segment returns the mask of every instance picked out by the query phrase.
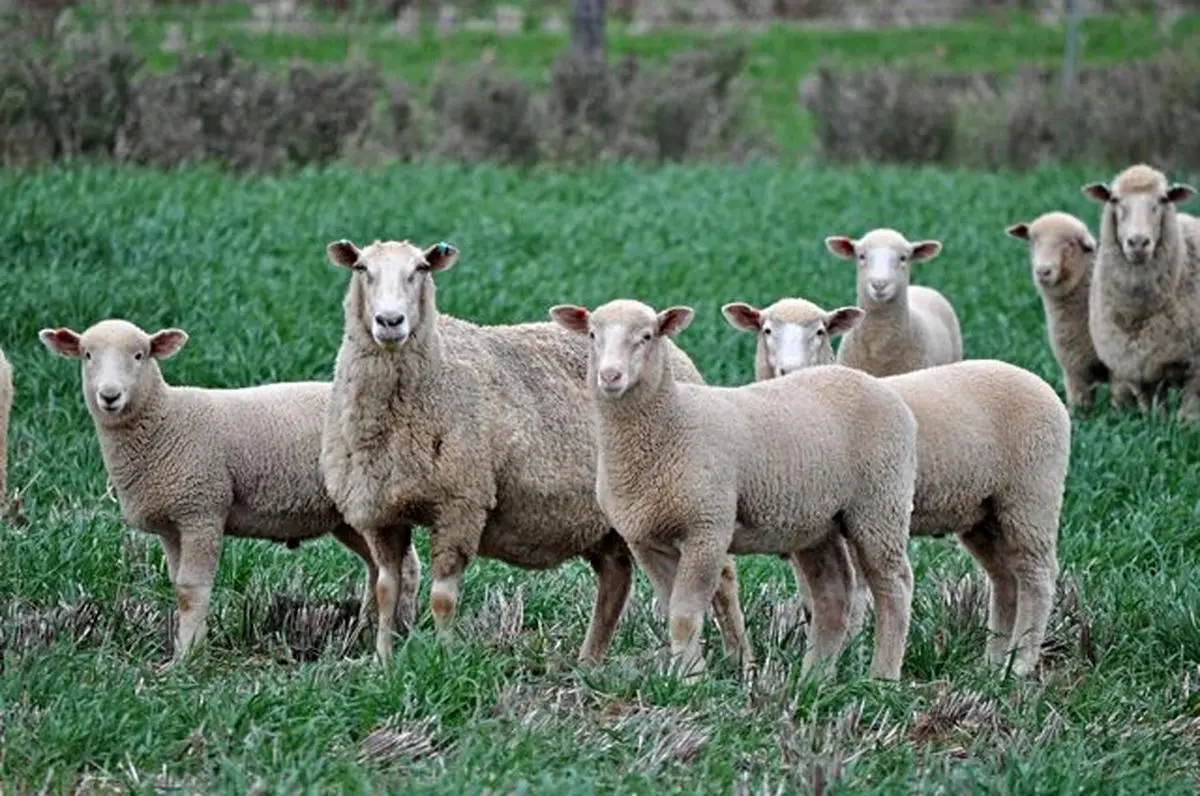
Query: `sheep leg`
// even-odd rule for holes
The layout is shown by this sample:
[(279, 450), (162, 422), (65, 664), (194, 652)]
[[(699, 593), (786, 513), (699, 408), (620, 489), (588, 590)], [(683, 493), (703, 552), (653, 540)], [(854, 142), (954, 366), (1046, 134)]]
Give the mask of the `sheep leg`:
[(177, 573), (179, 568), (180, 554), (180, 539), (178, 533), (173, 531), (160, 535), (160, 541), (166, 561), (169, 579), (173, 587), (177, 580)]
[(797, 593), (797, 598), (804, 614), (806, 623), (811, 625), (813, 612), (813, 605), (811, 593), (804, 570), (795, 554), (785, 556), (792, 571)]
[(1086, 375), (1071, 371), (1063, 371), (1066, 395), (1066, 402), (1069, 408), (1079, 408), (1085, 410), (1091, 407), (1092, 401), (1091, 385), (1088, 381)]
[(913, 586), (913, 574), (907, 550), (911, 496), (889, 507), (882, 497), (875, 497), (873, 506), (870, 501), (862, 507), (846, 512), (844, 519), (845, 535), (858, 554), (858, 563), (873, 596), (876, 610), (876, 623), (873, 655), (869, 671), (872, 677), (898, 681), (907, 645)]
[[(849, 623), (855, 591), (855, 579), (848, 546), (840, 534), (834, 534), (814, 547), (793, 553), (789, 558), (795, 572), (799, 572), (809, 588), (813, 608), (812, 635), (802, 663), (801, 676), (805, 676), (816, 667), (835, 659), (843, 647), (848, 636)], [(834, 672), (834, 666), (823, 668), (823, 677), (831, 677)]]
[(361, 601), (360, 616), (366, 614), (375, 602), (374, 595), (379, 572), (370, 553), (370, 548), (363, 537), (347, 525), (341, 524), (332, 531), (333, 536), (342, 544), (361, 558), (366, 564), (368, 571), (368, 577)]
[(1060, 495), (1047, 495), (1039, 500), (1026, 498), (1020, 504), (999, 507), (998, 517), (1007, 554), (1006, 558), (1016, 578), (1018, 599), (1011, 640), (1017, 651), (1012, 667), (1012, 673), (1020, 678), (1031, 674), (1037, 666), (1050, 615), (1052, 611), (1058, 571), (1057, 552), (1058, 512), (1056, 499), (1061, 500)]
[(401, 539), (404, 544), (397, 544), (391, 529), (371, 529), (360, 532), (369, 548), (371, 557), (377, 568), (375, 587), (375, 601), (377, 612), (376, 653), (380, 662), (386, 664), (392, 659), (392, 634), (396, 632), (397, 609), (400, 597), (405, 563), (403, 559), (406, 549), (411, 551), (411, 537), (407, 540)]
[(991, 583), (988, 624), (989, 636), (986, 648), (986, 658), (991, 665), (1004, 665), (1016, 618), (1019, 591), (1017, 581), (1008, 564), (1007, 551), (1000, 549), (999, 528), (994, 518), (989, 517), (960, 537), (964, 546), (988, 576)]
[(415, 624), (419, 600), (418, 596), (420, 583), (421, 565), (412, 541), (412, 525), (395, 525), (384, 530), (383, 542), (390, 547), (389, 558), (400, 562), (400, 580), (397, 588), (396, 619), (397, 632), (405, 636)]
[(620, 544), (615, 544), (608, 536), (602, 544), (602, 549), (588, 555), (587, 560), (596, 575), (597, 589), (590, 625), (578, 658), (581, 664), (591, 666), (599, 664), (609, 647), (622, 611), (630, 593), (633, 579), (633, 562), (627, 547), (614, 532), (609, 532)]
[(174, 657), (179, 660), (187, 656), (203, 639), (206, 633), (206, 620), (209, 610), (212, 586), (221, 550), (222, 536), (220, 524), (209, 521), (198, 521), (190, 523), (181, 523), (178, 535), (179, 555), (173, 584), (179, 610), (179, 623)]
[(437, 526), (431, 540), (431, 555), (434, 578), (431, 590), (431, 606), (436, 630), (441, 637), (446, 638), (450, 634), (455, 616), (463, 573), (477, 551), (487, 519), (487, 511), (463, 503), (441, 505)]
[(1177, 414), (1178, 421), (1189, 424), (1194, 423), (1200, 419), (1200, 368), (1196, 373), (1189, 378), (1182, 391), (1182, 396)]
[[(682, 542), (669, 607), (672, 656), (676, 659), (685, 682), (693, 682), (699, 678), (705, 667), (700, 636), (701, 627), (706, 609), (713, 601), (718, 589), (729, 539), (723, 539), (716, 533), (700, 531)], [(734, 525), (731, 521), (728, 525), (731, 531)]]
[(722, 635), (724, 650), (727, 656), (736, 658), (740, 664), (744, 675), (751, 673), (754, 667), (753, 649), (746, 631), (744, 614), (740, 604), (738, 574), (733, 556), (726, 555), (718, 585), (712, 601), (714, 618)]

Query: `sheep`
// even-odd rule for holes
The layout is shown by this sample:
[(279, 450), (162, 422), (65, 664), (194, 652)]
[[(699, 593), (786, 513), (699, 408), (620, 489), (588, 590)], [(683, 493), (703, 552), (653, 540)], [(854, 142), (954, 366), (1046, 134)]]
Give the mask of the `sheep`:
[(725, 554), (794, 554), (816, 593), (812, 641), (801, 664), (804, 674), (834, 658), (845, 640), (851, 572), (844, 548), (833, 543), (843, 533), (855, 549), (879, 611), (870, 674), (898, 680), (906, 647), (911, 606), (912, 572), (906, 549), (916, 467), (916, 422), (898, 395), (867, 374), (837, 365), (800, 371), (774, 380), (734, 388), (681, 383), (665, 365), (668, 341), (689, 325), (695, 312), (687, 306), (658, 311), (638, 301), (617, 298), (591, 311), (582, 306), (556, 305), (549, 315), (564, 328), (590, 340), (587, 369), (598, 449), (597, 492), (601, 505), (652, 582), (660, 601), (668, 606), (672, 657), (687, 679), (696, 679), (704, 669), (698, 633), (701, 612), (716, 587)]
[[(344, 333), (336, 359), (332, 398), (322, 443), (321, 464), (329, 494), (352, 526), (366, 539), (380, 573), (375, 596), (380, 615), (375, 648), (381, 663), (392, 659), (391, 610), (399, 575), (386, 540), (389, 527), (398, 522), (419, 524), (431, 530), (431, 605), (436, 631), (444, 638), (451, 633), (463, 572), (477, 554), (534, 571), (555, 568), (571, 557), (583, 557), (596, 573), (597, 589), (590, 626), (578, 657), (585, 666), (602, 660), (630, 592), (634, 567), (628, 548), (602, 513), (595, 497), (595, 455), (584, 378), (585, 344), (548, 322), (484, 326), (437, 312), (433, 274), (450, 269), (460, 256), (457, 248), (440, 242), (423, 250), (406, 241), (377, 241), (361, 249), (348, 239), (327, 245), (330, 262), (353, 272), (343, 301)], [(735, 563), (728, 557), (712, 606), (728, 652), (749, 669), (754, 663), (740, 607)], [(681, 349), (672, 353), (671, 367), (681, 380), (703, 382), (698, 371)]]
[[(80, 334), (68, 328), (42, 328), (38, 337), (51, 352), (81, 361), (83, 398), (93, 420), (103, 461), (126, 524), (160, 537), (180, 614), (173, 658), (183, 659), (204, 637), (212, 587), (224, 535), (286, 542), (289, 546), (330, 533), (368, 564), (367, 597), (373, 593), (377, 572), (365, 543), (341, 518), (324, 489), (319, 467), (320, 435), (331, 393), (328, 382), (290, 382), (235, 389), (214, 389), (168, 385), (157, 362), (176, 355), (190, 337), (183, 329), (169, 328), (149, 334), (130, 321), (114, 318), (100, 321)], [(396, 609), (402, 622), (409, 625), (416, 614), (416, 586), (405, 594)], [(413, 549), (396, 548), (414, 584), (419, 581), (420, 565)]]
[[(1097, 245), (1086, 224), (1075, 216), (1061, 211), (1050, 211), (1029, 222), (1018, 222), (1007, 227), (1005, 234), (1028, 243), (1033, 280), (1043, 304), (1048, 338), (1054, 357), (1062, 372), (1068, 407), (1089, 408), (1093, 402), (1093, 393), (1097, 384), (1110, 381), (1109, 368), (1098, 358), (1088, 326), (1089, 293)], [(1127, 405), (1135, 398), (1127, 384), (1111, 384), (1110, 402), (1115, 409)]]
[(14, 393), (12, 367), (3, 350), (0, 348), (0, 501), (7, 501), (7, 466), (8, 462), (7, 449), (7, 440)]
[(1142, 413), (1149, 411), (1168, 387), (1181, 387), (1183, 393), (1178, 412), (1179, 421), (1192, 423), (1200, 417), (1200, 310), (1200, 219), (1178, 211), (1176, 205), (1193, 197), (1197, 190), (1188, 184), (1170, 183), (1164, 173), (1146, 164), (1135, 164), (1120, 172), (1109, 185), (1099, 181), (1082, 187), (1083, 194), (1104, 205), (1101, 213), (1099, 249), (1089, 296), (1089, 327), (1098, 356), (1108, 367), (1114, 379), (1130, 384)]
[(838, 363), (881, 377), (962, 360), (963, 344), (959, 323), (952, 305), (941, 293), (929, 287), (909, 285), (909, 264), (931, 260), (941, 252), (942, 244), (936, 239), (909, 243), (900, 232), (880, 227), (857, 240), (844, 236), (830, 236), (825, 239), (827, 250), (844, 259), (858, 261), (857, 300), (866, 313), (857, 327), (845, 335), (837, 353)]
[[(1071, 445), (1071, 424), (1067, 409), (1052, 387), (1034, 373), (997, 360), (967, 360), (880, 379), (902, 397), (917, 419), (917, 472), (911, 535), (940, 536), (953, 531), (989, 577), (992, 585), (986, 658), (992, 664), (1004, 664), (1013, 645), (1017, 645), (1012, 671), (1022, 677), (1035, 669), (1053, 601), (1057, 575), (1057, 537)], [(796, 330), (784, 330), (777, 323), (770, 329), (776, 346), (756, 362), (756, 379), (773, 379), (781, 361), (818, 366), (835, 361), (828, 334), (814, 351)], [(758, 331), (747, 319), (766, 314), (746, 305), (732, 304), (725, 307), (727, 319), (734, 328)], [(808, 604), (802, 569), (792, 561), (801, 600)], [(855, 594), (854, 621), (865, 611), (865, 594)], [(764, 351), (765, 326), (760, 332), (759, 351)], [(817, 307), (812, 314), (826, 315)], [(848, 320), (852, 326), (861, 316)]]

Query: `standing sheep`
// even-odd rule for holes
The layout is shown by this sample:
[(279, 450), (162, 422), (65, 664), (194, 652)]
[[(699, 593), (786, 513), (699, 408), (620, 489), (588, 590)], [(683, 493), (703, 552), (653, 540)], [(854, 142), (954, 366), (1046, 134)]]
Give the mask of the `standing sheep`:
[(859, 240), (843, 236), (826, 237), (825, 243), (830, 252), (841, 258), (858, 262), (857, 293), (859, 306), (867, 312), (856, 328), (846, 334), (838, 351), (837, 360), (840, 364), (859, 369), (878, 377), (892, 375), (961, 360), (963, 356), (963, 345), (959, 323), (951, 303), (935, 289), (910, 284), (910, 263), (927, 261), (939, 255), (943, 244), (935, 240), (910, 243), (898, 231), (882, 228), (873, 230)]
[(911, 605), (912, 573), (906, 549), (916, 467), (916, 422), (897, 394), (866, 374), (837, 366), (794, 373), (776, 380), (732, 388), (680, 383), (667, 366), (668, 339), (688, 327), (695, 313), (688, 307), (675, 307), (659, 312), (640, 302), (618, 298), (590, 312), (581, 306), (558, 305), (549, 312), (561, 326), (590, 341), (587, 367), (599, 454), (596, 488), (601, 505), (653, 583), (658, 599), (669, 608), (671, 649), (687, 677), (704, 669), (698, 632), (703, 610), (717, 588), (726, 554), (794, 554), (815, 593), (813, 639), (802, 664), (804, 672), (836, 655), (845, 641), (852, 574), (842, 546), (834, 542), (844, 534), (856, 551), (879, 610), (871, 675), (898, 680), (906, 647)]
[[(224, 535), (285, 541), (289, 546), (330, 533), (368, 564), (368, 597), (373, 591), (378, 574), (363, 540), (343, 521), (324, 490), (319, 464), (321, 430), (331, 394), (328, 382), (290, 382), (235, 389), (209, 389), (166, 384), (157, 361), (175, 355), (189, 339), (181, 329), (164, 329), (151, 335), (126, 320), (108, 319), (93, 325), (81, 335), (67, 328), (42, 329), (38, 337), (51, 352), (82, 361), (82, 391), (95, 427), (105, 468), (118, 498), (124, 520), (134, 527), (160, 536), (180, 614), (174, 657), (183, 658), (204, 636), (213, 582)], [(411, 547), (395, 550), (415, 584), (421, 564)], [(406, 625), (416, 616), (415, 587), (405, 593), (397, 610)]]
[[(915, 536), (938, 536), (954, 531), (988, 576), (992, 585), (987, 656), (990, 663), (1003, 664), (1014, 645), (1017, 649), (1012, 672), (1022, 677), (1035, 669), (1052, 606), (1057, 573), (1057, 536), (1070, 452), (1071, 423), (1066, 409), (1054, 390), (1038, 376), (1013, 365), (995, 360), (967, 360), (881, 379), (902, 397), (917, 419), (917, 470), (911, 533)], [(802, 367), (833, 363), (834, 354), (827, 335), (815, 350), (776, 325), (771, 328), (777, 348), (756, 363), (757, 380), (773, 378), (780, 360)], [(723, 307), (727, 319), (735, 328), (758, 332), (761, 353), (764, 330), (752, 321), (767, 314), (742, 303)], [(792, 562), (803, 600), (808, 601), (801, 568)], [(865, 610), (865, 594), (855, 596), (854, 620)]]
[[(409, 542), (391, 544), (388, 529), (400, 523), (420, 524), (431, 530), (432, 585), (431, 606), (437, 631), (450, 632), (465, 568), (477, 554), (536, 571), (553, 568), (573, 557), (584, 556), (596, 574), (597, 590), (591, 623), (578, 659), (585, 664), (598, 663), (604, 656), (630, 591), (634, 566), (627, 547), (605, 517), (595, 499), (596, 461), (585, 382), (586, 344), (548, 322), (483, 327), (437, 312), (433, 274), (452, 268), (460, 252), (442, 242), (423, 250), (406, 241), (376, 242), (362, 250), (346, 239), (328, 244), (330, 262), (353, 271), (343, 304), (345, 329), (336, 361), (332, 401), (324, 433), (321, 464), (329, 494), (354, 528), (365, 538), (380, 572), (376, 594), (380, 617), (375, 649), (382, 661), (391, 659), (391, 615), (400, 576), (396, 552)], [(733, 560), (726, 556), (721, 586), (712, 603), (727, 649), (749, 667), (754, 662), (745, 633)], [(703, 381), (684, 352), (675, 349), (670, 364), (681, 380)]]
[[(1098, 357), (1088, 326), (1089, 295), (1097, 245), (1085, 223), (1073, 215), (1058, 211), (1050, 211), (1029, 222), (1015, 223), (1006, 229), (1007, 235), (1027, 242), (1034, 283), (1043, 303), (1048, 337), (1053, 354), (1062, 371), (1068, 406), (1091, 407), (1095, 385), (1111, 380), (1108, 368)], [(1115, 383), (1110, 395), (1112, 406), (1118, 407), (1127, 403), (1134, 397), (1131, 390)]]
[(1186, 423), (1200, 419), (1200, 271), (1200, 220), (1176, 210), (1176, 205), (1193, 197), (1196, 191), (1191, 185), (1169, 182), (1163, 173), (1145, 164), (1136, 164), (1119, 173), (1110, 185), (1096, 182), (1082, 187), (1084, 194), (1105, 205), (1101, 212), (1100, 243), (1090, 295), (1089, 326), (1098, 356), (1109, 367), (1113, 381), (1129, 382), (1142, 412), (1148, 411), (1169, 386), (1182, 387), (1183, 394), (1177, 417)]

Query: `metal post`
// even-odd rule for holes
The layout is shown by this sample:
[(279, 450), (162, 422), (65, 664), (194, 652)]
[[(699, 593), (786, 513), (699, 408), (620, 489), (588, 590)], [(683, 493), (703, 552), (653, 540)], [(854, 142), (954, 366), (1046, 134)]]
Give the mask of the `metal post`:
[(1078, 0), (1064, 0), (1067, 19), (1067, 25), (1063, 72), (1063, 88), (1068, 91), (1072, 89), (1076, 79), (1077, 68), (1080, 13)]

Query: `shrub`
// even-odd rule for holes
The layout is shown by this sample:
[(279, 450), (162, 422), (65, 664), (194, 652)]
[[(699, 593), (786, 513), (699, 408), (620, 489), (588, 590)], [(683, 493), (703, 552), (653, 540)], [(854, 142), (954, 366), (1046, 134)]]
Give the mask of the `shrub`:
[(482, 58), (470, 66), (461, 79), (456, 79), (444, 70), (437, 76), (432, 91), (432, 106), (437, 116), (436, 154), (470, 162), (490, 160), (511, 164), (531, 165), (539, 159), (539, 115), (533, 101), (533, 91), (523, 80)]

